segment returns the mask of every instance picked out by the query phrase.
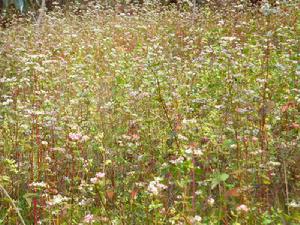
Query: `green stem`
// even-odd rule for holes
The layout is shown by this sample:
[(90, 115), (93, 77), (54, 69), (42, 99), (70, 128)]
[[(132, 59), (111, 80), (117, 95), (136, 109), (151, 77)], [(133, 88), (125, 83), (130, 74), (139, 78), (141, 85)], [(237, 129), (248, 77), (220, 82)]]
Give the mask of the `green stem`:
[(19, 210), (15, 204), (13, 199), (10, 196), (4, 187), (0, 184), (0, 188), (1, 190), (4, 194), (9, 200), (11, 204), (15, 210), (22, 224), (22, 225), (26, 225), (26, 223), (25, 223), (23, 218)]

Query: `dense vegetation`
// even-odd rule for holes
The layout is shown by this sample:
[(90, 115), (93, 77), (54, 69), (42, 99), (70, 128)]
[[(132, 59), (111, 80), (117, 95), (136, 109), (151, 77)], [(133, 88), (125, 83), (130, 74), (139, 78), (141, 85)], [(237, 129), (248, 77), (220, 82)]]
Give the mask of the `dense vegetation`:
[(149, 4), (118, 9), (102, 9), (100, 5), (94, 4), (83, 12), (63, 12), (57, 8), (43, 16), (41, 23), (36, 24), (23, 18), (8, 29), (0, 30), (0, 224), (169, 224), (300, 224), (300, 188), (300, 119), (299, 14), (297, 0), (273, 6), (264, 4), (258, 8), (241, 5), (205, 6), (196, 10), (186, 5), (182, 9), (174, 6), (165, 7)]

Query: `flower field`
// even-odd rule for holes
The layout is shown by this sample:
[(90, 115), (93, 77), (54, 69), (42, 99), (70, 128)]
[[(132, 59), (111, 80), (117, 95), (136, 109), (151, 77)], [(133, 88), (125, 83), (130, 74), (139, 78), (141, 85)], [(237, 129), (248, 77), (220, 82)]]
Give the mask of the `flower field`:
[(185, 4), (182, 8), (171, 6), (158, 6), (150, 2), (141, 6), (130, 6), (123, 8), (104, 8), (99, 4), (93, 4), (81, 11), (64, 11), (57, 8), (45, 14), (41, 23), (37, 24), (27, 17), (17, 18), (9, 28), (0, 31), (0, 225), (29, 224), (69, 225), (73, 224), (152, 225), (201, 225), (262, 225), (285, 224), (295, 225), (300, 223), (300, 115), (299, 8), (297, 1), (283, 1), (275, 5), (265, 3), (260, 6), (232, 4), (221, 6), (204, 5), (196, 9)]

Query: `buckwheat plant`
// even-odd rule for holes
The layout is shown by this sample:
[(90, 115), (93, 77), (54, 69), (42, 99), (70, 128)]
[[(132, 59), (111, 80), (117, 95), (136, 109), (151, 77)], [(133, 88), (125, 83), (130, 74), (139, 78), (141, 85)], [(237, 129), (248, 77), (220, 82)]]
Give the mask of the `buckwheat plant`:
[(28, 14), (0, 32), (0, 224), (149, 224), (250, 224), (299, 224), (300, 158), (300, 83), (299, 48), (299, 1), (261, 1), (255, 5), (245, 1), (204, 1), (196, 6), (194, 1), (183, 1), (177, 5), (145, 0), (143, 4), (119, 4), (115, 1), (98, 1), (81, 6), (57, 7), (47, 11), (39, 25)]

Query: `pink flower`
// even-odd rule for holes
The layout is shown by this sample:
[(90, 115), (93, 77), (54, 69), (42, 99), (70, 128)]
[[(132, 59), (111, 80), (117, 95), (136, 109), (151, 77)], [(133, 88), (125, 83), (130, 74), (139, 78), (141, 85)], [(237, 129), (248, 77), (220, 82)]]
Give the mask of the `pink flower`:
[(242, 204), (240, 205), (235, 209), (239, 212), (248, 212), (249, 210), (249, 209), (246, 205)]
[(93, 223), (94, 221), (94, 215), (90, 214), (87, 214), (84, 218), (83, 222), (86, 223)]
[(99, 172), (97, 174), (96, 172), (96, 177), (100, 179), (105, 177), (105, 173)]
[(71, 141), (78, 141), (82, 138), (82, 134), (78, 133), (70, 133), (68, 136)]
[(95, 174), (97, 175), (96, 176), (90, 179), (91, 183), (95, 184), (101, 179), (105, 177), (105, 173), (99, 172)]

